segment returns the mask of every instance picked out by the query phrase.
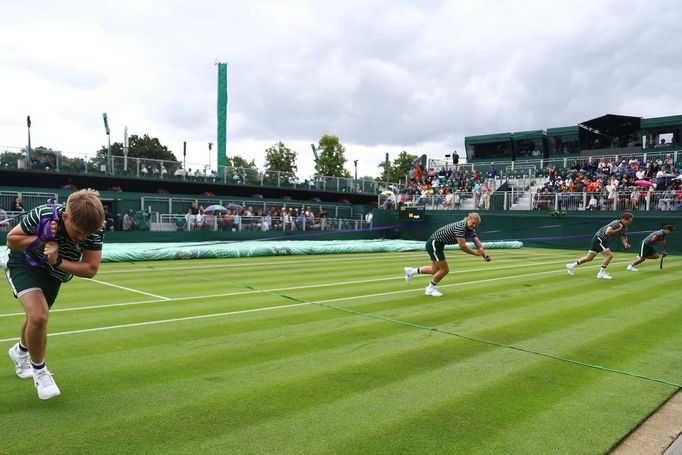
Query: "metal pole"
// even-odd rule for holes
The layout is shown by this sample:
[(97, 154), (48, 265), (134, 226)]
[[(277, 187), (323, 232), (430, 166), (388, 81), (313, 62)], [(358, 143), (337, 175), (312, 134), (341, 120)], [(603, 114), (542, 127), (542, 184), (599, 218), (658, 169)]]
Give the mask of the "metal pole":
[(110, 129), (108, 123), (108, 118), (107, 113), (103, 113), (103, 118), (105, 129), (108, 139), (107, 161), (107, 165), (106, 168), (108, 173), (111, 173), (111, 156), (110, 135)]
[(31, 166), (31, 138), (30, 133), (31, 121), (30, 116), (27, 116), (28, 137), (28, 143), (27, 158), (26, 167), (28, 170)]
[(124, 172), (128, 173), (127, 172), (128, 168), (128, 164), (127, 161), (129, 148), (128, 137), (128, 130), (126, 126), (124, 129), (124, 141), (123, 145), (124, 163)]

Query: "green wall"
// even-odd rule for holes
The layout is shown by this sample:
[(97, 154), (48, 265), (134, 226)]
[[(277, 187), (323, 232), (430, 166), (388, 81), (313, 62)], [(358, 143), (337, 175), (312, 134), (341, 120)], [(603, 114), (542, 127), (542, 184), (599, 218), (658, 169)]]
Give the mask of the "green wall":
[[(620, 217), (620, 212), (571, 212), (561, 217), (550, 216), (548, 212), (518, 211), (504, 212), (481, 212), (482, 223), (476, 231), (483, 241), (496, 240), (519, 240), (530, 247), (558, 248), (584, 250), (589, 250), (591, 238), (598, 229), (609, 222)], [(670, 253), (682, 253), (682, 212), (635, 212), (633, 224), (629, 228), (629, 240), (635, 251), (643, 238), (650, 232), (660, 228), (666, 224), (674, 224), (677, 230), (666, 241)], [(445, 224), (463, 219), (468, 213), (464, 211), (427, 211), (424, 225), (404, 225), (399, 229), (391, 229), (386, 233), (387, 237), (414, 240), (426, 240), (434, 230)], [(374, 226), (390, 226), (398, 224), (397, 211), (374, 211)], [(613, 251), (625, 251), (618, 240), (610, 245)]]
[[(398, 212), (394, 210), (374, 210), (373, 227), (386, 226), (390, 228), (371, 231), (344, 233), (322, 233), (318, 231), (300, 232), (280, 232), (276, 231), (260, 232), (249, 231), (237, 232), (122, 232), (122, 231), (106, 233), (105, 242), (188, 242), (239, 241), (276, 238), (286, 239), (325, 240), (391, 238), (400, 238), (410, 240), (426, 240), (434, 230), (442, 225), (465, 218), (467, 211), (426, 211), (425, 223), (421, 224), (403, 224), (398, 227)], [(481, 212), (482, 222), (477, 231), (482, 240), (521, 240), (525, 246), (536, 247), (574, 249), (587, 251), (592, 235), (602, 226), (619, 217), (619, 212), (570, 212), (564, 217), (551, 217), (548, 212), (509, 211), (503, 212)], [(670, 253), (682, 253), (682, 212), (634, 212), (635, 219), (630, 228), (629, 240), (635, 251), (643, 238), (650, 232), (672, 223), (678, 230), (666, 240)], [(621, 242), (614, 242), (611, 246), (614, 251), (623, 251)], [(6, 242), (6, 232), (0, 232), (0, 245)]]

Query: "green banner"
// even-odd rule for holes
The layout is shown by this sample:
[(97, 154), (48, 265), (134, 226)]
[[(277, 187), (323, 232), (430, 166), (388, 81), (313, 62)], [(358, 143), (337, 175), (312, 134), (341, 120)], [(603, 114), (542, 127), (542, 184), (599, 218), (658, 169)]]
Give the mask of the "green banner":
[(218, 63), (218, 92), (217, 115), (218, 128), (217, 129), (217, 156), (218, 174), (221, 178), (224, 174), (227, 163), (226, 150), (226, 140), (227, 104), (228, 100), (227, 87), (227, 63)]

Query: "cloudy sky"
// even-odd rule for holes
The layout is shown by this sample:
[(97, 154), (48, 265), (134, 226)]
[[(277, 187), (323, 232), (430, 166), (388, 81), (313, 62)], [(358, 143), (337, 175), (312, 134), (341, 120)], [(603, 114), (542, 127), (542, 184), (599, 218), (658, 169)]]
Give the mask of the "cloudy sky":
[(216, 164), (206, 145), (216, 138), (217, 61), (228, 62), (227, 155), (240, 155), (263, 167), (263, 150), (280, 140), (298, 153), (299, 175), (305, 177), (314, 172), (311, 145), (326, 133), (338, 136), (346, 149), (347, 169), (353, 174), (353, 160), (358, 160), (358, 176), (378, 175), (377, 165), (388, 151), (393, 159), (401, 150), (438, 159), (456, 149), (462, 154), (465, 136), (573, 125), (607, 113), (651, 117), (682, 114), (682, 32), (682, 5), (679, 0), (491, 1), (384, 0), (176, 1), (171, 0), (61, 1), (0, 2), (0, 147), (24, 147), (27, 141), (26, 116), (32, 117), (32, 146), (46, 146), (72, 154), (92, 153), (106, 143), (101, 113), (108, 112), (113, 141), (122, 142), (125, 125), (131, 134), (156, 136), (182, 160), (182, 141), (188, 144), (187, 163)]

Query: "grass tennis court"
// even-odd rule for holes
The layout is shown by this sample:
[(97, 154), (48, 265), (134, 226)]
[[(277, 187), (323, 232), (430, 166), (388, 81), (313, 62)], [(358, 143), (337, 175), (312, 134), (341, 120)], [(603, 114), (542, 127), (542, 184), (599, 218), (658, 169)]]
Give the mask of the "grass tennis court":
[(63, 286), (50, 318), (47, 361), (63, 394), (49, 401), (39, 401), (31, 381), (17, 378), (6, 352), (18, 336), (23, 315), (4, 278), (0, 285), (0, 346), (5, 359), (0, 374), (0, 453), (30, 453), (43, 446), (51, 453), (408, 453), (605, 453), (678, 390), (682, 377), (682, 308), (679, 302), (679, 257), (669, 256), (662, 271), (656, 261), (646, 261), (635, 274), (624, 269), (634, 253), (616, 253), (609, 270), (614, 280), (596, 280), (600, 257), (568, 276), (563, 266), (585, 252), (525, 248), (518, 250), (491, 250), (492, 263), (454, 251), (447, 251), (451, 272), (438, 287), (445, 295), (439, 299), (422, 295), (429, 278), (418, 275), (409, 287), (404, 284), (403, 267), (426, 265), (426, 253), (401, 253), (279, 257), (103, 264), (95, 280), (77, 279)]

